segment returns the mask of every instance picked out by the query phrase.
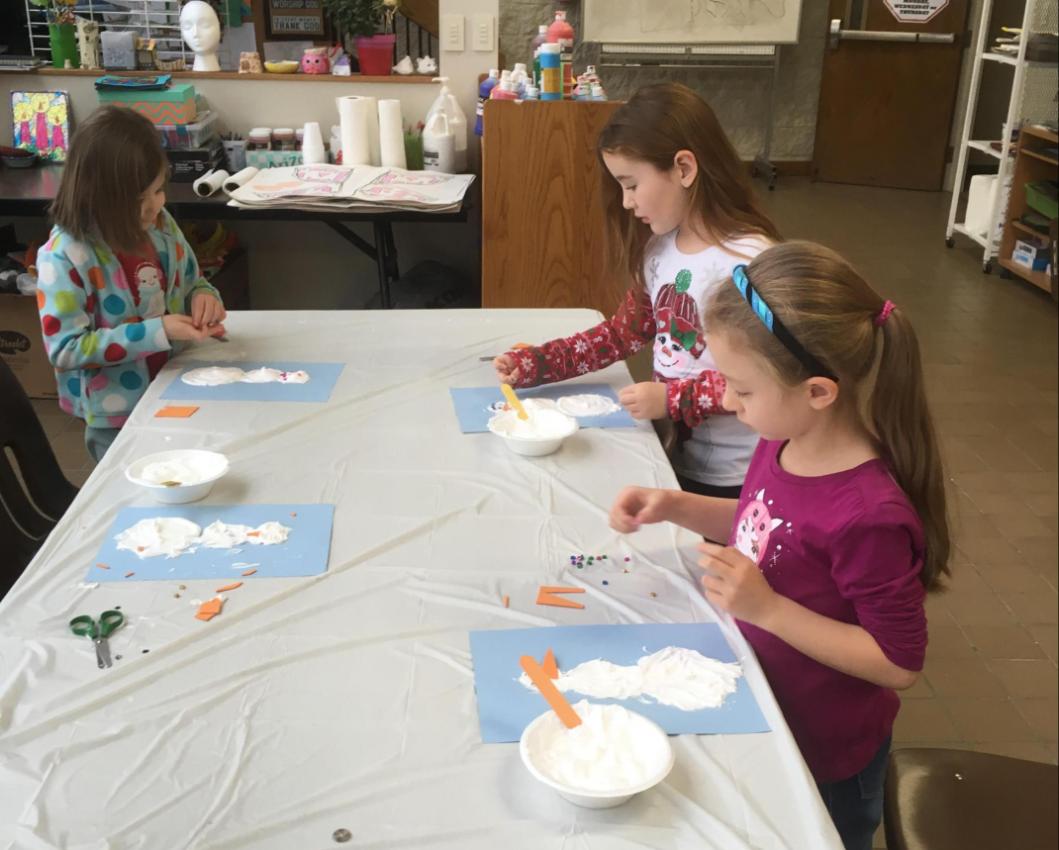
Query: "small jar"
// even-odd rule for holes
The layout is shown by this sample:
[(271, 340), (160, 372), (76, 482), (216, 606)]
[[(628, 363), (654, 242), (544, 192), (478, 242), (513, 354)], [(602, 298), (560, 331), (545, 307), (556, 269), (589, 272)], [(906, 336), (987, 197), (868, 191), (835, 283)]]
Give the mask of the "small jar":
[(301, 151), (303, 147), (304, 132), (304, 128), (297, 128), (295, 132), (296, 139), (295, 146), (295, 150)]
[(266, 151), (271, 149), (272, 132), (270, 128), (254, 128), (249, 132), (246, 150), (251, 151), (257, 150)]
[(272, 133), (273, 149), (279, 151), (294, 151), (296, 148), (296, 135), (293, 128), (275, 128)]

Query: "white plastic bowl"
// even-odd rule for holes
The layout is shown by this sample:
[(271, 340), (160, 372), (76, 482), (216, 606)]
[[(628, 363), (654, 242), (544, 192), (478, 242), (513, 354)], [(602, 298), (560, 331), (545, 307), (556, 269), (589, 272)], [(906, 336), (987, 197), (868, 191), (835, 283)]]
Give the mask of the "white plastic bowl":
[[(125, 473), (128, 480), (144, 489), (158, 502), (170, 504), (179, 504), (197, 501), (207, 496), (215, 482), (225, 475), (229, 467), (228, 459), (222, 454), (205, 450), (185, 449), (160, 452), (140, 458), (129, 466)], [(147, 466), (161, 463), (178, 463), (198, 471), (193, 482), (168, 485), (142, 479)]]
[(538, 436), (529, 436), (511, 433), (519, 422), (517, 413), (512, 410), (501, 411), (489, 419), (488, 429), (503, 440), (510, 450), (518, 454), (526, 456), (543, 456), (556, 452), (565, 440), (579, 429), (578, 421), (555, 408), (529, 408), (530, 416), (547, 427), (541, 429), (546, 435)]
[(533, 762), (531, 747), (535, 737), (545, 724), (557, 724), (561, 722), (551, 710), (535, 718), (524, 730), (519, 743), (519, 751), (523, 763), (532, 776), (544, 784), (556, 790), (563, 798), (580, 807), (598, 809), (620, 806), (637, 794), (647, 790), (662, 782), (672, 769), (675, 757), (667, 735), (657, 724), (637, 712), (629, 711), (644, 735), (656, 737), (659, 747), (664, 749), (665, 755), (657, 771), (637, 785), (604, 792), (573, 787), (557, 781), (543, 773)]

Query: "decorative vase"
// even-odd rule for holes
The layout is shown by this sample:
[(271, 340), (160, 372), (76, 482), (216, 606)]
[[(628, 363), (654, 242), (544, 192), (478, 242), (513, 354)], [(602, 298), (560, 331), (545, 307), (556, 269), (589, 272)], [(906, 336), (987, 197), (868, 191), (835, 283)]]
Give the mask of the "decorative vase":
[(72, 68), (80, 68), (80, 58), (77, 41), (75, 24), (70, 23), (48, 23), (50, 47), (52, 58), (52, 66), (56, 68), (64, 68), (68, 59)]
[(379, 34), (369, 37), (356, 37), (356, 44), (360, 67), (360, 73), (364, 75), (381, 76), (391, 74), (394, 60), (393, 56), (396, 39), (396, 34)]

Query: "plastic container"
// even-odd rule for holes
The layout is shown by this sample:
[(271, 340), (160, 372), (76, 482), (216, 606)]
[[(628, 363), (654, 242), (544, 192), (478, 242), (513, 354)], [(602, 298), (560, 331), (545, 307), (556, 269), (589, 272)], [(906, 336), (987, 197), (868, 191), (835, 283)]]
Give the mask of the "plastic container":
[[(225, 455), (205, 450), (186, 449), (160, 452), (145, 456), (132, 463), (125, 471), (127, 479), (145, 490), (155, 501), (168, 504), (180, 504), (197, 501), (207, 496), (216, 482), (228, 472), (229, 462)], [(183, 477), (190, 472), (190, 477)]]
[(1044, 180), (1025, 184), (1026, 199), (1027, 205), (1040, 214), (1049, 219), (1059, 218), (1059, 203), (1057, 203), (1059, 184), (1055, 181)]
[(257, 151), (264, 151), (271, 150), (272, 146), (272, 132), (271, 128), (260, 127), (251, 129), (249, 133), (246, 148), (246, 152)]
[(272, 132), (273, 150), (282, 151), (294, 151), (296, 148), (296, 134), (294, 128), (277, 128)]
[(516, 412), (512, 410), (505, 410), (491, 417), (488, 423), (488, 429), (495, 435), (501, 438), (510, 450), (519, 455), (535, 457), (548, 455), (557, 451), (565, 440), (579, 430), (578, 419), (567, 415), (556, 409), (545, 409), (533, 407), (529, 402), (525, 404), (532, 421), (536, 421), (540, 434), (531, 436), (519, 434), (516, 430), (520, 421)]
[(614, 791), (605, 792), (575, 788), (558, 782), (542, 772), (534, 762), (534, 738), (545, 732), (546, 726), (562, 724), (555, 713), (549, 710), (529, 723), (523, 731), (519, 744), (519, 752), (523, 764), (534, 778), (557, 791), (563, 798), (580, 807), (598, 809), (615, 807), (623, 804), (637, 794), (650, 789), (664, 780), (671, 770), (675, 760), (671, 744), (665, 732), (653, 721), (635, 712), (630, 711), (643, 736), (648, 736), (656, 741), (659, 751), (664, 755), (655, 771), (641, 783)]
[(525, 88), (524, 101), (539, 101), (540, 97), (540, 93), (538, 87), (530, 82)]
[[(448, 77), (435, 77), (432, 81), (441, 83), (441, 92), (427, 113), (427, 122), (434, 113), (442, 112), (446, 117), (448, 129), (454, 140), (454, 165), (445, 173), (464, 173), (467, 168), (467, 124), (465, 114), (448, 87)], [(426, 146), (424, 146), (424, 162), (426, 157)]]
[(488, 77), (479, 85), (478, 98), (476, 108), (476, 121), (474, 131), (477, 136), (483, 136), (484, 102), (490, 98), (491, 92), (498, 82), (499, 72), (497, 69), (490, 69)]
[(218, 117), (216, 113), (208, 111), (199, 111), (196, 122), (188, 124), (156, 124), (155, 128), (159, 133), (163, 149), (189, 149), (203, 146), (212, 136), (216, 135)]
[(559, 43), (542, 44), (540, 57), (541, 71), (540, 97), (541, 101), (561, 100), (563, 95), (560, 47)]
[(601, 84), (599, 83), (593, 83), (591, 86), (591, 95), (590, 100), (595, 101), (606, 101), (607, 97)]
[(423, 165), (424, 171), (433, 171), (447, 173), (454, 173), (455, 163), (455, 138), (452, 132), (445, 112), (439, 111), (429, 116), (422, 134)]
[(560, 56), (562, 75), (562, 87), (563, 96), (568, 99), (572, 97), (574, 82), (572, 67), (572, 57), (574, 45), (575, 31), (566, 18), (566, 11), (555, 11), (555, 20), (548, 26), (547, 35), (548, 43), (556, 43), (560, 45)]
[(529, 82), (529, 74), (525, 63), (515, 63), (514, 67), (511, 74), (511, 78), (515, 84), (519, 98), (523, 97), (526, 83)]

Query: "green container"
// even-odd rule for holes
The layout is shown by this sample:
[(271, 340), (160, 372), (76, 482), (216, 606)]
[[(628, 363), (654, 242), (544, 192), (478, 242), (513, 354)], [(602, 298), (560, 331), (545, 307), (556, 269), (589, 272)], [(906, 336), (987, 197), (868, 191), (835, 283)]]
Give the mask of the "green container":
[(76, 29), (74, 24), (61, 24), (51, 23), (48, 25), (50, 46), (52, 57), (52, 66), (56, 68), (64, 68), (68, 59), (72, 68), (80, 68), (79, 53), (76, 38)]
[(1059, 184), (1055, 181), (1038, 181), (1031, 183), (1025, 183), (1025, 187), (1027, 205), (1048, 219), (1056, 219), (1059, 215), (1059, 203), (1057, 203), (1057, 195), (1059, 195)]
[(406, 166), (407, 170), (424, 170), (423, 147), (422, 135), (418, 132), (406, 133), (404, 136), (404, 145), (406, 157)]

